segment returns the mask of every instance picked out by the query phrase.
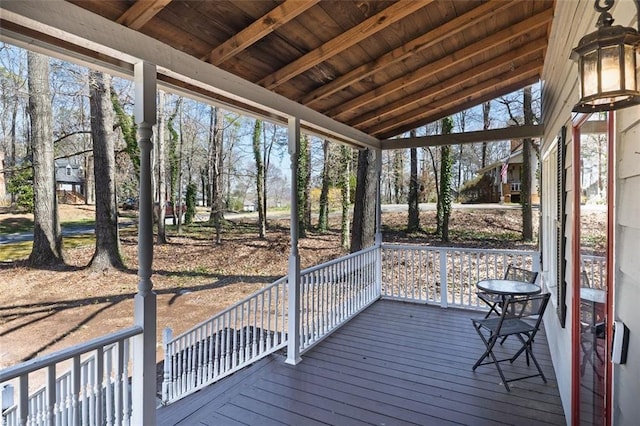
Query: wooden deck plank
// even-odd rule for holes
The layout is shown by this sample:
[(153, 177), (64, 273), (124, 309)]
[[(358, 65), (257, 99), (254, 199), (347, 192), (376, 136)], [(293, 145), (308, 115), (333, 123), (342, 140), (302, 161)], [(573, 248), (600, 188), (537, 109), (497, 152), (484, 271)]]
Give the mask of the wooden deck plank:
[[(511, 383), (512, 392), (505, 391), (494, 365), (481, 366), (474, 373), (470, 368), (485, 349), (469, 319), (482, 313), (391, 301), (378, 301), (304, 355), (301, 363), (295, 367), (285, 364), (283, 355), (273, 355), (193, 395), (159, 410), (159, 425), (185, 424), (246, 424), (251, 425), (274, 424), (324, 424), (337, 425), (382, 424), (506, 424), (529, 425), (547, 424), (564, 425), (565, 421), (555, 378), (544, 334), (539, 334), (534, 344), (534, 352), (549, 382), (545, 385), (539, 377)], [(506, 376), (526, 374), (534, 367), (526, 367), (524, 356), (511, 366), (504, 362)], [(502, 350), (513, 353), (518, 346), (518, 341), (506, 341)]]

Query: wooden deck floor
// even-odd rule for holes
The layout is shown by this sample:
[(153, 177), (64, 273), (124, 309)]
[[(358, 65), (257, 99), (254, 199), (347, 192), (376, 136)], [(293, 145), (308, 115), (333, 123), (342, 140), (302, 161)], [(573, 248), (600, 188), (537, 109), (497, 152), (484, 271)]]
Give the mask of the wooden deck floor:
[[(469, 318), (481, 313), (388, 301), (378, 301), (302, 357), (303, 361), (297, 366), (286, 365), (282, 355), (274, 355), (212, 386), (158, 411), (158, 424), (163, 425), (348, 425), (444, 425), (451, 424), (484, 425), (507, 424), (522, 425), (565, 424), (562, 408), (545, 336), (539, 333), (533, 349), (547, 376), (547, 385), (538, 377), (511, 383), (511, 393), (505, 390), (493, 365), (481, 366), (473, 373), (470, 368), (485, 348), (473, 328)], [(535, 368), (526, 366), (523, 356), (512, 366), (504, 362), (507, 379), (514, 374), (524, 375)], [(513, 348), (517, 339), (508, 339), (503, 349)]]

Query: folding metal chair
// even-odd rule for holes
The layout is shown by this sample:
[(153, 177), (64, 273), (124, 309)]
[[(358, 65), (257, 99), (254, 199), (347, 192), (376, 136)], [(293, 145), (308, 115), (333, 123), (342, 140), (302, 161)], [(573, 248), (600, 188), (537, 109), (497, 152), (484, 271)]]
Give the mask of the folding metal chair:
[[(506, 389), (510, 391), (508, 383), (514, 381), (540, 376), (546, 384), (546, 378), (532, 351), (534, 338), (538, 331), (541, 324), (543, 314), (549, 301), (550, 293), (515, 298), (509, 297), (505, 300), (500, 317), (480, 319), (472, 319), (473, 324), (476, 331), (486, 346), (486, 350), (473, 366), (472, 371), (482, 365), (491, 364), (495, 365)], [(509, 379), (506, 378), (499, 363), (507, 361), (513, 363), (524, 351), (528, 367), (532, 360), (537, 370), (537, 374), (533, 374)], [(510, 358), (498, 359), (494, 353), (495, 346), (498, 341), (512, 335), (517, 337), (523, 346)], [(491, 360), (485, 361), (488, 357)], [(531, 321), (534, 317), (536, 321)]]
[[(535, 283), (538, 273), (530, 270), (514, 266), (509, 264), (505, 272), (504, 279)], [(489, 306), (489, 310), (485, 316), (487, 319), (493, 313), (499, 316), (501, 315), (501, 308), (503, 301), (503, 296), (501, 295), (480, 291), (476, 293), (478, 297)]]

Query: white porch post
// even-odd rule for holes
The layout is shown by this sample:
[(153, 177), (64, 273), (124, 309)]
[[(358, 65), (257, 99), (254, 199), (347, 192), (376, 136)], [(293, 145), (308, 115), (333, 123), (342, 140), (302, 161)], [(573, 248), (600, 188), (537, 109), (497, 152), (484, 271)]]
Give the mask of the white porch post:
[(298, 170), (298, 155), (300, 144), (300, 122), (298, 118), (290, 117), (288, 121), (288, 141), (291, 169), (291, 201), (290, 224), (290, 234), (291, 246), (289, 258), (288, 281), (288, 342), (286, 363), (295, 365), (301, 361), (300, 353), (300, 263), (298, 249), (298, 215), (297, 192)]
[(139, 272), (138, 292), (135, 297), (135, 324), (142, 327), (144, 333), (133, 338), (132, 425), (156, 425), (156, 295), (152, 290), (153, 230), (151, 180), (152, 127), (156, 122), (156, 66), (142, 61), (134, 66), (135, 90), (135, 119), (138, 126), (138, 136), (140, 151), (140, 178), (138, 242)]
[(382, 293), (382, 247), (381, 249), (382, 242), (381, 219), (381, 184), (382, 162), (382, 149), (376, 149), (376, 161), (375, 165), (376, 169), (376, 218), (375, 241), (375, 245), (377, 248), (376, 263), (376, 292), (379, 297)]

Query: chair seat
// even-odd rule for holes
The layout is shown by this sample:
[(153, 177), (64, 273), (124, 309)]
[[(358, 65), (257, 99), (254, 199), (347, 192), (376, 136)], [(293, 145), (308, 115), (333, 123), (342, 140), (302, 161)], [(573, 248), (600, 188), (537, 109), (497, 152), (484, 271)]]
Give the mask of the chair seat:
[(474, 323), (479, 325), (499, 337), (524, 333), (531, 333), (536, 329), (535, 324), (533, 324), (524, 320), (516, 318), (510, 319), (505, 319), (501, 325), (500, 324), (501, 317), (496, 317), (492, 318), (480, 320), (475, 320)]

